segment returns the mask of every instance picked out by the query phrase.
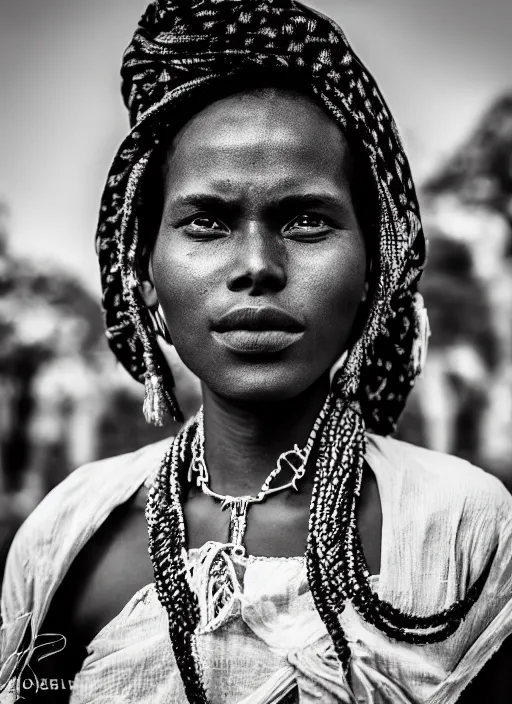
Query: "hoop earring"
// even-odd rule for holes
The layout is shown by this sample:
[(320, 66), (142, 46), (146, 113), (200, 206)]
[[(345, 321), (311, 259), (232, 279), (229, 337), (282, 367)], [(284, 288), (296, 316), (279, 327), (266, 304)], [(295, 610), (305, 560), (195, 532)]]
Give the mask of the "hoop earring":
[(148, 312), (152, 323), (153, 329), (154, 334), (164, 339), (168, 344), (172, 345), (172, 339), (166, 324), (160, 304), (154, 310), (148, 309)]
[(330, 384), (331, 388), (332, 386), (333, 379), (336, 373), (344, 364), (349, 354), (349, 350), (347, 348), (334, 364), (331, 368), (329, 374)]

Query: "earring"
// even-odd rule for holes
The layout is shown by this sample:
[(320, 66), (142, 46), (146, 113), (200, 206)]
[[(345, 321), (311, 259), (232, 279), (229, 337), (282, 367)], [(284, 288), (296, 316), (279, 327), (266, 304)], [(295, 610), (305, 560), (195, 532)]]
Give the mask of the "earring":
[(329, 376), (330, 380), (330, 384), (332, 388), (333, 379), (336, 373), (344, 364), (349, 354), (349, 350), (347, 348), (343, 353), (338, 359), (332, 367), (331, 367)]
[(164, 420), (168, 412), (168, 408), (166, 402), (161, 380), (155, 372), (147, 371), (145, 378), (145, 391), (143, 407), (143, 412), (147, 423), (160, 427), (164, 425)]
[(162, 309), (159, 303), (158, 307), (152, 310), (148, 308), (149, 315), (152, 322), (154, 334), (163, 338), (168, 344), (172, 345), (172, 340), (164, 318)]
[(364, 291), (363, 295), (361, 299), (361, 302), (365, 302), (367, 300), (369, 288), (369, 283), (367, 280), (365, 283)]

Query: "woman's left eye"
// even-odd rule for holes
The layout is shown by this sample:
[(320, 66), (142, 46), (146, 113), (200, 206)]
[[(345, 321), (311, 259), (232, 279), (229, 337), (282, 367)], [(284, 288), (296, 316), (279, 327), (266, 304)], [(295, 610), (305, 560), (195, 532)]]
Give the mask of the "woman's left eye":
[(320, 227), (325, 224), (323, 220), (316, 215), (309, 215), (305, 212), (304, 215), (301, 215), (296, 219), (294, 224), (300, 227)]
[(316, 215), (305, 213), (303, 213), (292, 221), (287, 227), (286, 230), (294, 229), (305, 230), (312, 230), (317, 229), (324, 228), (326, 225), (325, 221), (320, 217)]

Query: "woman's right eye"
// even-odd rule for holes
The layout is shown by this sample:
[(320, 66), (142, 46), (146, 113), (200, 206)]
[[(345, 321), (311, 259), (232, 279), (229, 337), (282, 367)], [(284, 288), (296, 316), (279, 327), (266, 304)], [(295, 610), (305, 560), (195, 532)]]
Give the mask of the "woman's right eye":
[(195, 218), (188, 223), (188, 228), (199, 231), (204, 231), (208, 230), (221, 231), (226, 229), (219, 221), (212, 217), (208, 216), (200, 216)]

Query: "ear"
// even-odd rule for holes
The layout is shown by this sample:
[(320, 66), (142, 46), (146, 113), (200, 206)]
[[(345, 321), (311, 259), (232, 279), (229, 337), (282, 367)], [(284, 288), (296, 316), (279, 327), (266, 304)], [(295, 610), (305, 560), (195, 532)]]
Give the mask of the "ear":
[(154, 285), (153, 264), (151, 254), (146, 258), (147, 266), (140, 271), (140, 291), (147, 308), (151, 310), (158, 306), (158, 300), (156, 290)]

